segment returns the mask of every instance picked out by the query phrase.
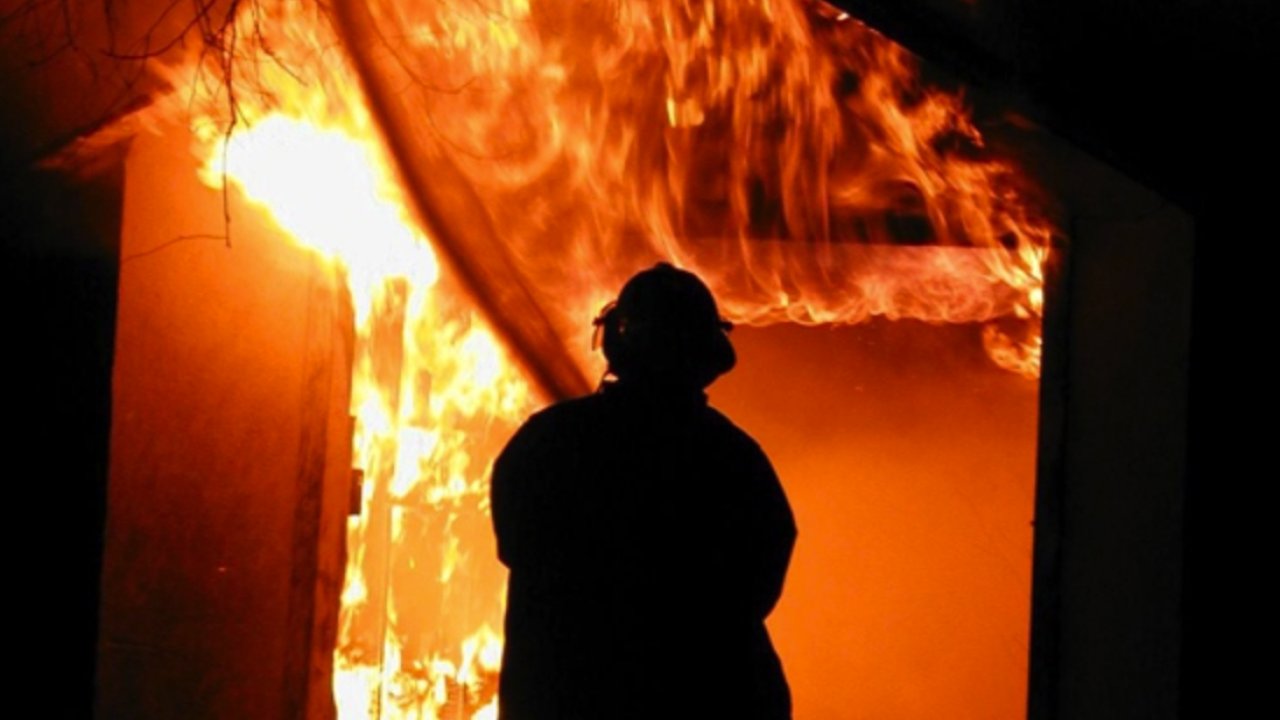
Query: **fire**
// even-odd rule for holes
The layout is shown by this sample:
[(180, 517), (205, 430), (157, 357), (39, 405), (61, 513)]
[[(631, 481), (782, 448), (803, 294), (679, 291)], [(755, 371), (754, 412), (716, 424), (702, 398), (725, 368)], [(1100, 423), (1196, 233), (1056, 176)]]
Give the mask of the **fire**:
[[(355, 422), (354, 463), (365, 472), (360, 514), (349, 520), (340, 634), (334, 657), (334, 698), (340, 717), (496, 718), (496, 675), (501, 655), (500, 625), (506, 583), (489, 538), (487, 475), (499, 445), (539, 400), (461, 288), (442, 273), (436, 252), (409, 209), (398, 177), (367, 111), (357, 79), (340, 57), (322, 50), (335, 42), (323, 18), (283, 4), (272, 27), (280, 32), (278, 64), (254, 69), (253, 78), (233, 77), (232, 81), (272, 90), (235, 105), (234, 125), (219, 94), (199, 95), (191, 125), (204, 166), (201, 179), (217, 188), (224, 182), (269, 214), (289, 238), (324, 255), (345, 278), (353, 302), (356, 338), (351, 407)], [(200, 65), (173, 72), (176, 87), (200, 87)], [(289, 63), (323, 70), (310, 79), (298, 74)]]
[[(240, 16), (239, 43), (170, 71), (173, 101), (189, 112), (206, 183), (229, 187), (263, 208), (290, 238), (325, 255), (346, 279), (355, 309), (357, 345), (351, 408), (356, 420), (355, 460), (365, 474), (361, 514), (351, 519), (334, 692), (341, 717), (493, 718), (505, 578), (493, 555), (487, 504), (489, 466), (504, 439), (544, 396), (508, 347), (565, 353), (585, 378), (595, 376), (585, 321), (638, 266), (662, 257), (706, 276), (731, 320), (741, 323), (854, 323), (875, 316), (986, 324), (982, 337), (996, 363), (1031, 377), (1038, 375), (1044, 263), (1053, 228), (1023, 197), (1024, 181), (1013, 166), (989, 153), (958, 96), (923, 86), (911, 56), (875, 32), (822, 4), (797, 0), (624, 2), (561, 6), (556, 3), (338, 0), (332, 11), (264, 0)], [(529, 319), (536, 308), (553, 332), (550, 346)]]
[[(476, 555), (485, 545), (476, 527), (487, 529), (487, 463), (499, 442), (531, 408), (534, 398), (490, 330), (465, 305), (459, 289), (440, 282), (439, 267), (427, 238), (415, 230), (376, 139), (272, 113), (229, 139), (229, 147), (211, 152), (205, 175), (212, 183), (225, 174), (250, 200), (263, 206), (291, 237), (331, 257), (347, 276), (356, 310), (357, 354), (352, 400), (356, 423), (355, 462), (368, 473), (361, 515), (351, 521), (342, 637), (335, 659), (335, 687), (343, 717), (398, 715), (436, 717), (460, 703), (482, 714), (497, 715), (491, 696), (502, 640), (490, 629), (501, 620), (502, 580), (478, 583), (466, 566), (490, 560)], [(443, 632), (409, 620), (423, 583), (436, 583), (443, 611), (465, 616), (477, 606), (484, 608), (476, 627)], [(423, 650), (421, 633), (441, 640), (455, 634), (455, 646), (435, 647), (428, 657), (405, 657)], [(385, 357), (398, 355), (399, 367), (387, 372)]]
[[(488, 561), (478, 528), (487, 528), (487, 463), (499, 442), (530, 409), (535, 399), (494, 336), (465, 305), (459, 289), (441, 281), (438, 263), (425, 236), (415, 230), (376, 138), (272, 113), (230, 138), (228, 147), (211, 151), (204, 175), (212, 183), (225, 176), (254, 203), (261, 205), (292, 238), (331, 257), (348, 279), (356, 310), (357, 354), (352, 401), (356, 424), (355, 462), (368, 473), (360, 516), (351, 520), (342, 635), (335, 659), (335, 688), (343, 717), (387, 716), (436, 717), (460, 703), (476, 712), (468, 717), (497, 716), (492, 695), (502, 640), (491, 628), (501, 621), (502, 578), (479, 583), (467, 566)], [(445, 632), (409, 620), (424, 582), (438, 586), (442, 610), (465, 617), (477, 607), (483, 610), (474, 627)], [(442, 640), (454, 634), (454, 646), (423, 644), (422, 634)], [(387, 373), (386, 356), (398, 356), (398, 367)]]
[[(300, 118), (271, 113), (231, 139), (226, 149), (219, 148), (206, 167), (202, 177), (212, 185), (221, 182), (224, 172), (252, 202), (266, 209), (281, 227), (293, 237), (342, 263), (351, 286), (359, 325), (366, 325), (373, 313), (377, 287), (389, 278), (400, 278), (413, 287), (434, 287), (440, 273), (437, 260), (424, 236), (416, 230), (393, 181), (386, 177), (385, 163), (376, 144), (362, 141), (339, 129), (320, 127)], [(226, 159), (234, 157), (234, 166), (228, 167)]]
[[(879, 315), (943, 322), (986, 322), (1013, 315), (1035, 323), (1042, 311), (1038, 293), (1053, 226), (1025, 197), (1028, 183), (1011, 164), (991, 154), (960, 97), (922, 84), (914, 60), (901, 47), (820, 2), (663, 1), (577, 5), (505, 3), (494, 10), (469, 3), (337, 3), (340, 32), (374, 102), (380, 127), (393, 144), (409, 193), (464, 267), (512, 265), (505, 277), (536, 279), (527, 289), (559, 335), (585, 348), (584, 299), (620, 284), (639, 265), (666, 258), (709, 279), (731, 319), (739, 323), (854, 323)], [(472, 189), (499, 239), (465, 231), (466, 219), (451, 212), (452, 195), (431, 181), (445, 176)], [(517, 344), (533, 344), (529, 322), (505, 328)], [(1019, 343), (1023, 366), (1034, 374), (1034, 344)], [(996, 326), (991, 347), (1016, 342)], [(515, 315), (515, 304), (497, 310)]]

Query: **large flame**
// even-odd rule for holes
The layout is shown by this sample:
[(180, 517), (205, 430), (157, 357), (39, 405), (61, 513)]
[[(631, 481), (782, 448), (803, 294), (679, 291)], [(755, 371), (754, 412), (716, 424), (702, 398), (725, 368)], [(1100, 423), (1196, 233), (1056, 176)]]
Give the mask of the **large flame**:
[[(307, 15), (297, 6), (281, 6), (269, 25), (280, 48), (276, 63), (231, 81), (271, 91), (234, 105), (236, 122), (231, 126), (225, 95), (201, 95), (192, 119), (206, 182), (219, 187), (224, 181), (269, 213), (288, 237), (325, 255), (346, 278), (355, 311), (356, 344), (351, 409), (356, 420), (353, 462), (365, 472), (360, 514), (350, 519), (339, 638), (334, 657), (334, 696), (340, 717), (495, 718), (505, 579), (490, 538), (487, 501), (489, 465), (501, 444), (537, 400), (488, 325), (477, 315), (463, 289), (443, 275), (430, 242), (413, 221), (394, 169), (366, 110), (356, 77), (332, 48), (335, 40), (322, 16)], [(202, 66), (193, 65), (175, 73), (175, 85), (200, 88)]]
[[(501, 442), (540, 399), (448, 264), (437, 264), (440, 238), (419, 229), (434, 167), (474, 188), (489, 223), (500, 230), (503, 254), (587, 376), (600, 372), (586, 353), (587, 318), (637, 267), (662, 257), (706, 276), (734, 322), (853, 323), (877, 315), (942, 322), (985, 322), (983, 337), (995, 362), (1033, 378), (1038, 372), (1042, 266), (1052, 229), (1021, 197), (1022, 179), (1010, 164), (990, 156), (958, 97), (923, 85), (911, 56), (875, 32), (824, 5), (796, 0), (548, 3), (429, 0), (335, 4), (366, 23), (342, 27), (317, 7), (282, 1), (255, 3), (239, 20), (238, 42), (171, 72), (175, 98), (191, 116), (207, 183), (230, 186), (264, 208), (290, 238), (326, 255), (344, 273), (352, 294), (358, 342), (353, 383), (357, 465), (365, 472), (361, 514), (350, 521), (340, 637), (335, 653), (335, 696), (341, 717), (496, 718), (495, 692), (505, 578), (494, 557), (487, 508), (488, 470)], [(468, 247), (453, 239), (449, 255), (465, 266)], [(520, 317), (504, 317), (504, 332), (520, 334)]]
[(445, 707), (470, 707), (467, 717), (496, 717), (493, 693), (502, 640), (492, 628), (500, 626), (503, 582), (487, 538), (488, 465), (499, 443), (530, 410), (533, 398), (492, 332), (466, 306), (465, 295), (442, 280), (429, 242), (412, 227), (374, 136), (272, 113), (232, 137), (226, 150), (211, 153), (206, 178), (215, 182), (224, 175), (251, 200), (262, 205), (290, 236), (330, 256), (347, 276), (355, 307), (357, 338), (352, 404), (356, 420), (355, 463), (366, 472), (361, 514), (350, 521), (340, 643), (335, 658), (335, 686), (341, 717), (441, 717)]
[[(564, 337), (582, 338), (583, 299), (617, 286), (641, 264), (662, 258), (695, 270), (710, 280), (731, 319), (740, 323), (853, 323), (877, 315), (941, 322), (984, 322), (1003, 317), (1039, 318), (1041, 269), (1053, 228), (1022, 197), (1027, 184), (1011, 165), (990, 154), (958, 96), (925, 86), (907, 52), (868, 28), (820, 3), (669, 0), (603, 3), (356, 3), (367, 11), (343, 13), (345, 35), (376, 97), (383, 128), (397, 143), (415, 198), (431, 198), (430, 171), (418, 182), (413, 169), (447, 170), (477, 190), (502, 242), (484, 260), (503, 255), (518, 267)], [(1034, 375), (1038, 360), (1034, 342), (1017, 342), (998, 325), (986, 333), (996, 358)]]

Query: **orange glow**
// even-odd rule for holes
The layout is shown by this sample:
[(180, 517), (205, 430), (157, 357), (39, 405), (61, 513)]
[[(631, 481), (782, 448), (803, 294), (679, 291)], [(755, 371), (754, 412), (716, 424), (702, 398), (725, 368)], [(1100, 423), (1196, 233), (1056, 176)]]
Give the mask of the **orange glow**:
[[(913, 58), (880, 35), (822, 4), (798, 0), (625, 2), (592, 4), (372, 0), (366, 9), (379, 42), (353, 45), (324, 10), (287, 2), (258, 2), (241, 19), (241, 46), (170, 72), (173, 105), (190, 114), (205, 183), (229, 186), (266, 210), (291, 239), (326, 255), (345, 276), (353, 298), (357, 339), (351, 408), (356, 419), (355, 462), (365, 473), (361, 515), (351, 519), (334, 689), (340, 717), (493, 718), (505, 578), (494, 557), (487, 506), (489, 464), (516, 424), (543, 400), (446, 262), (413, 200), (432, 191), (406, 170), (449, 166), (478, 193), (507, 255), (585, 376), (599, 376), (599, 360), (589, 356), (589, 318), (633, 270), (660, 257), (704, 275), (734, 323), (850, 324), (880, 317), (986, 324), (982, 338), (994, 362), (1032, 378), (1039, 372), (1042, 267), (1053, 227), (1020, 197), (1022, 179), (1011, 165), (988, 154), (959, 97), (921, 85)], [(374, 120), (372, 96), (415, 120), (413, 142), (387, 150), (398, 129)], [(344, 49), (370, 55), (364, 83)]]
[[(389, 179), (376, 141), (273, 113), (232, 138), (226, 153), (212, 152), (205, 178), (215, 182), (223, 173), (251, 200), (262, 205), (291, 237), (332, 257), (348, 277), (356, 309), (357, 353), (352, 402), (356, 423), (355, 463), (368, 472), (361, 515), (350, 522), (342, 633), (336, 658), (335, 688), (343, 717), (365, 717), (381, 705), (383, 715), (436, 713), (463, 695), (492, 691), (502, 639), (492, 630), (501, 620), (502, 579), (476, 585), (465, 565), (491, 562), (475, 555), (485, 544), (474, 526), (465, 533), (454, 526), (478, 525), (487, 530), (487, 465), (495, 446), (533, 406), (528, 385), (517, 376), (493, 334), (457, 301), (458, 289), (439, 286), (439, 271), (430, 246), (409, 221)], [(459, 613), (479, 603), (488, 609), (473, 626), (431, 636), (458, 635), (457, 644), (434, 648), (428, 656), (406, 657), (406, 646), (422, 640), (408, 636), (405, 615), (416, 613), (413, 582), (436, 581), (447, 595), (457, 593)], [(496, 715), (491, 696), (470, 718)], [(399, 356), (399, 372), (382, 372), (387, 355)], [(387, 584), (371, 594), (371, 582)], [(421, 542), (424, 530), (435, 542)]]
[[(375, 139), (357, 137), (338, 129), (272, 114), (232, 137), (227, 153), (212, 152), (205, 176), (211, 183), (226, 175), (251, 201), (261, 204), (291, 237), (332, 257), (347, 276), (356, 308), (357, 352), (352, 402), (356, 420), (355, 463), (368, 472), (360, 516), (350, 521), (341, 638), (335, 659), (335, 689), (343, 717), (393, 716), (436, 717), (449, 705), (473, 701), (474, 718), (497, 716), (492, 694), (502, 641), (492, 628), (500, 626), (503, 587), (500, 574), (478, 583), (468, 565), (491, 564), (491, 552), (479, 557), (487, 527), (487, 465), (499, 442), (532, 407), (533, 398), (492, 333), (458, 301), (459, 289), (438, 284), (439, 270), (429, 243), (413, 226), (398, 197)], [(457, 637), (453, 643), (426, 644), (410, 629), (422, 625), (405, 616), (419, 613), (416, 583), (433, 581), (441, 587), (442, 600), (463, 616), (477, 604), (486, 610), (472, 625), (449, 632), (425, 630), (433, 638)], [(385, 373), (385, 357), (399, 356), (396, 371)]]
[[(200, 95), (191, 119), (205, 182), (216, 187), (225, 181), (270, 215), (289, 238), (325, 255), (346, 278), (355, 311), (356, 344), (351, 405), (355, 423), (354, 464), (365, 472), (361, 514), (350, 519), (339, 638), (334, 657), (334, 697), (340, 718), (496, 718), (495, 696), (505, 579), (489, 538), (487, 477), (492, 456), (537, 400), (495, 336), (471, 308), (464, 291), (442, 274), (435, 252), (408, 209), (395, 172), (363, 103), (358, 82), (340, 56), (327, 51), (335, 42), (323, 19), (295, 6), (279, 7), (277, 64), (255, 68), (253, 77), (235, 80), (272, 90), (237, 104), (238, 120), (227, 134), (227, 107), (215, 86), (197, 84), (199, 65), (172, 73), (175, 86), (214, 88), (212, 94)], [(314, 77), (299, 76), (289, 64), (315, 70)]]
[[(1041, 267), (1054, 228), (1023, 196), (1028, 183), (1012, 165), (989, 152), (961, 97), (921, 84), (914, 59), (899, 46), (828, 6), (812, 2), (622, 2), (568, 7), (553, 3), (382, 2), (339, 3), (349, 49), (360, 58), (388, 134), (396, 139), (400, 166), (418, 198), (440, 197), (429, 185), (435, 170), (473, 186), (501, 241), (477, 262), (503, 259), (514, 264), (571, 349), (587, 347), (582, 318), (639, 266), (663, 258), (708, 277), (731, 320), (743, 324), (847, 324), (879, 316), (942, 322), (985, 322), (1002, 317), (1040, 318)], [(1019, 342), (1017, 369), (1035, 374), (1035, 344)], [(875, 246), (915, 245), (920, 252), (877, 254)], [(998, 326), (992, 347), (1016, 343)]]

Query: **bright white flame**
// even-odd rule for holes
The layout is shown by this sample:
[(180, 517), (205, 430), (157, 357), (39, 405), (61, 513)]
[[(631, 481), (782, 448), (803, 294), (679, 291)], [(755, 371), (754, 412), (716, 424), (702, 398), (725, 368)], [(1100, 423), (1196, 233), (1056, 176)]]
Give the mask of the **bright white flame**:
[(209, 184), (219, 184), (224, 174), (243, 190), (252, 203), (267, 209), (285, 231), (347, 267), (359, 325), (371, 315), (375, 287), (390, 277), (403, 277), (420, 289), (436, 284), (440, 270), (434, 253), (407, 213), (393, 174), (388, 171), (377, 142), (353, 137), (347, 132), (280, 114), (271, 114), (232, 136), (225, 150), (212, 151), (201, 175)]

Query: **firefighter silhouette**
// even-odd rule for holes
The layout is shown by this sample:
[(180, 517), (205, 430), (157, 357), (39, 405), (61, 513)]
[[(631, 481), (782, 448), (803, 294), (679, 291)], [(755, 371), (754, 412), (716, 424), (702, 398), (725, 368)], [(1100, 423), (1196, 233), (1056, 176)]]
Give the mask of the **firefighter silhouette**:
[(780, 719), (792, 716), (789, 688), (764, 623), (781, 593), (796, 535), (793, 513), (769, 460), (754, 440), (706, 402), (705, 388), (735, 365), (736, 357), (712, 294), (697, 276), (663, 263), (634, 275), (595, 321), (609, 370), (597, 393), (560, 403), (534, 414), (514, 435), (495, 463), (492, 485), (492, 513), (500, 559), (510, 569), (499, 699), (501, 720), (611, 720), (673, 718)]

